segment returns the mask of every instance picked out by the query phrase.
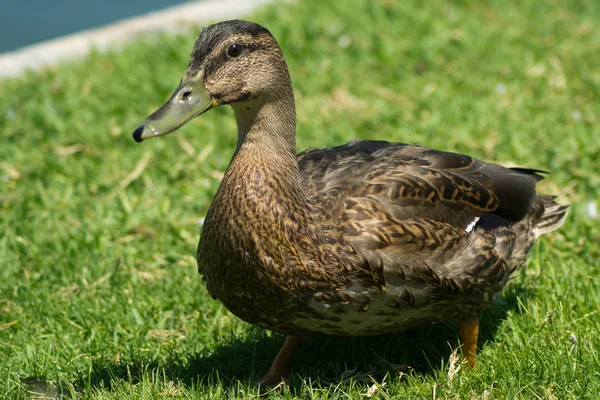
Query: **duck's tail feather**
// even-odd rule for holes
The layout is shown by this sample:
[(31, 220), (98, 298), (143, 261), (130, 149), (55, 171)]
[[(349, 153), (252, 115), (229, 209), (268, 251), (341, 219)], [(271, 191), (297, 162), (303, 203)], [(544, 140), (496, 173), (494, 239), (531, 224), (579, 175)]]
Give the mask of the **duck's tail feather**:
[(536, 239), (543, 234), (550, 232), (560, 227), (564, 222), (568, 213), (569, 205), (560, 205), (554, 201), (557, 196), (541, 195), (539, 198), (543, 206), (543, 213), (538, 218), (533, 221), (533, 233)]
[(561, 205), (555, 202), (555, 196), (545, 195), (537, 195), (527, 216), (520, 221), (512, 225), (511, 229), (516, 235), (516, 239), (513, 253), (510, 259), (511, 269), (515, 270), (525, 264), (528, 252), (540, 235), (550, 232), (560, 227), (566, 218), (569, 206)]

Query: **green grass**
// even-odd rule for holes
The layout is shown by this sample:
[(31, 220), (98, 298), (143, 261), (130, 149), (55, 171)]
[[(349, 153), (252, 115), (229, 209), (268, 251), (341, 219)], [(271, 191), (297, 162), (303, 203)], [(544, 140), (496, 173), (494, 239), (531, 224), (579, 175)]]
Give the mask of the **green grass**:
[[(377, 338), (310, 338), (294, 359), (290, 385), (271, 393), (272, 398), (348, 399), (361, 397), (376, 382), (379, 389), (371, 398), (595, 398), (600, 391), (600, 219), (587, 216), (586, 208), (597, 203), (600, 184), (600, 3), (591, 0), (461, 1), (385, 1), (355, 0), (346, 2), (280, 2), (249, 18), (267, 26), (280, 41), (294, 80), (299, 115), (298, 148), (330, 146), (356, 138), (410, 142), (553, 172), (539, 187), (573, 206), (562, 229), (543, 238), (532, 252), (527, 268), (519, 271), (503, 293), (483, 314), (477, 370), (452, 373), (448, 360), (458, 338), (454, 327), (438, 324)], [(169, 137), (138, 144), (131, 139), (130, 131), (171, 93), (185, 68), (197, 31), (184, 36), (154, 36), (107, 54), (96, 53), (84, 60), (0, 83), (0, 393), (6, 398), (28, 398), (27, 389), (72, 398), (252, 398), (259, 395), (252, 382), (265, 371), (284, 339), (239, 321), (208, 295), (196, 269), (194, 257), (200, 218), (204, 216), (236, 144), (234, 117), (228, 108), (210, 112)]]

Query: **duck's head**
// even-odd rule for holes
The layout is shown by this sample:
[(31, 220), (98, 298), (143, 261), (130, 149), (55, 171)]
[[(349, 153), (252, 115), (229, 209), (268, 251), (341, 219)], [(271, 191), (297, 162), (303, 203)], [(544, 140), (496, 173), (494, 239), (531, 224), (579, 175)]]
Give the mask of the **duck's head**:
[(196, 41), (191, 56), (190, 63), (177, 88), (167, 102), (143, 121), (133, 132), (133, 137), (137, 142), (173, 132), (195, 117), (221, 105), (229, 105), (246, 108), (268, 102), (289, 91), (288, 87), (290, 79), (279, 45), (267, 29), (255, 23), (238, 20), (219, 22), (203, 29)]

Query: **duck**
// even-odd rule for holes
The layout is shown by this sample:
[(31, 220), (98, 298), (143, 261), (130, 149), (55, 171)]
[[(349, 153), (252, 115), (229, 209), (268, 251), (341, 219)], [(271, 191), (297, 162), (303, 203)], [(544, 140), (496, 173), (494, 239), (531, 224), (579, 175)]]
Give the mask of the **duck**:
[(461, 154), (402, 143), (359, 140), (323, 149), (309, 149), (296, 155), (296, 113), (292, 81), (279, 44), (267, 28), (252, 22), (231, 19), (203, 28), (194, 45), (187, 69), (172, 96), (132, 132), (137, 143), (173, 132), (191, 120), (213, 108), (229, 105), (234, 111), (237, 127), (237, 144), (231, 160), (206, 214), (197, 250), (197, 267), (211, 296), (244, 321), (287, 336), (284, 344), (258, 385), (275, 386), (289, 375), (291, 360), (304, 335), (363, 336), (397, 332), (428, 323), (445, 322), (457, 325), (462, 352), (469, 366), (475, 367), (480, 313), (521, 265), (525, 264), (530, 247), (542, 235), (563, 225), (569, 206), (556, 203), (555, 196), (537, 194), (536, 185), (546, 174), (537, 169), (509, 168)]

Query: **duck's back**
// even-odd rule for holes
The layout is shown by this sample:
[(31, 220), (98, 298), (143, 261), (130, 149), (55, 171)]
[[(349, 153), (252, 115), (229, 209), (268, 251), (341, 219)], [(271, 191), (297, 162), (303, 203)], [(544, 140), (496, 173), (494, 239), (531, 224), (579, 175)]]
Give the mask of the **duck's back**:
[(318, 203), (330, 203), (325, 209), (334, 211), (343, 204), (342, 200), (367, 198), (377, 202), (390, 214), (401, 220), (424, 218), (449, 224), (457, 228), (466, 229), (477, 219), (486, 214), (492, 214), (497, 225), (509, 225), (522, 219), (528, 214), (536, 197), (535, 185), (542, 177), (534, 170), (506, 168), (496, 164), (486, 163), (465, 155), (434, 150), (418, 146), (382, 141), (357, 141), (340, 146), (323, 149), (311, 149), (297, 155), (304, 185)]

